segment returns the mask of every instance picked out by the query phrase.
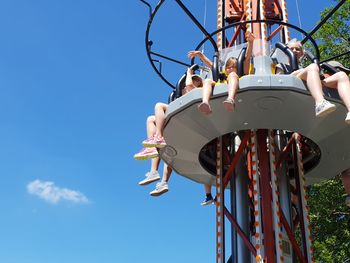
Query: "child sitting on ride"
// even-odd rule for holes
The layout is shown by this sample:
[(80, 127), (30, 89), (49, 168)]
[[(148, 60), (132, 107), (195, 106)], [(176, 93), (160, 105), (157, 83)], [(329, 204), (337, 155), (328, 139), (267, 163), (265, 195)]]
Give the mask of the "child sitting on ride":
[[(147, 133), (148, 138), (142, 142), (144, 147), (141, 151), (134, 155), (135, 160), (141, 160), (152, 159), (151, 166), (151, 171), (146, 173), (146, 178), (138, 183), (140, 185), (146, 185), (151, 183), (160, 179), (160, 174), (159, 176), (158, 169), (160, 160), (159, 155), (157, 148), (162, 148), (166, 146), (166, 143), (163, 136), (163, 131), (165, 119), (165, 114), (169, 104), (161, 103), (157, 103), (155, 106), (155, 115), (149, 116), (146, 123)], [(155, 190), (151, 191), (150, 194), (152, 196), (158, 196), (168, 191), (168, 181), (170, 178), (172, 170), (173, 169), (166, 164), (164, 164), (163, 175), (162, 181), (156, 184)], [(194, 75), (191, 69), (187, 69), (187, 71), (184, 89), (182, 91), (182, 95), (190, 91), (195, 88), (203, 87), (203, 82), (200, 76)]]
[[(198, 110), (203, 113), (207, 115), (212, 112), (209, 102), (210, 97), (212, 93), (213, 87), (218, 84), (228, 84), (228, 97), (223, 101), (223, 105), (227, 111), (232, 112), (234, 109), (235, 104), (234, 99), (238, 90), (239, 78), (237, 74), (237, 58), (231, 57), (226, 60), (225, 66), (225, 71), (220, 74), (222, 77), (219, 82), (216, 82), (211, 79), (205, 79), (203, 87), (202, 103), (198, 106)], [(246, 36), (248, 43), (246, 54), (244, 62), (244, 74), (249, 74), (249, 69), (252, 50), (252, 44), (255, 38), (253, 34), (247, 31)], [(210, 68), (214, 67), (212, 61), (207, 58), (202, 52), (198, 51), (189, 51), (187, 55), (191, 58), (197, 57)]]
[[(333, 67), (339, 71), (333, 74), (326, 69), (324, 70), (322, 75), (324, 78), (321, 83), (328, 88), (336, 88), (338, 91), (340, 97), (344, 103), (346, 107), (348, 112), (346, 116), (345, 122), (350, 125), (350, 81), (348, 76), (350, 73), (350, 69), (343, 66), (340, 62), (336, 61), (330, 61), (326, 63)], [(345, 191), (347, 195), (345, 201), (346, 205), (350, 207), (350, 168), (341, 173), (341, 178)]]
[[(155, 123), (156, 128), (155, 133), (150, 136), (142, 142), (143, 146), (146, 148), (142, 150), (137, 154), (134, 155), (135, 159), (142, 159), (142, 160), (146, 159), (153, 158), (154, 154), (149, 155), (147, 148), (151, 148), (155, 147), (158, 148), (163, 148), (166, 144), (163, 135), (163, 131), (165, 119), (165, 114), (169, 104), (158, 102), (155, 106)], [(190, 91), (195, 88), (199, 88), (203, 86), (203, 82), (201, 77), (197, 75), (193, 75), (192, 69), (188, 68), (187, 70), (185, 82), (185, 86), (182, 91), (182, 95)]]
[[(315, 101), (315, 113), (316, 117), (323, 117), (336, 110), (336, 106), (325, 99), (323, 94), (322, 85), (320, 78), (320, 73), (318, 65), (316, 63), (312, 63), (304, 68), (299, 69), (291, 73), (291, 69), (289, 65), (276, 64), (276, 74), (290, 74), (306, 82), (307, 87)], [(299, 63), (304, 55), (304, 53), (301, 42), (293, 38), (287, 45), (293, 52), (297, 59)]]
[(328, 64), (333, 67), (339, 71), (333, 74), (332, 74), (326, 70), (323, 70), (323, 72), (322, 76), (324, 77), (322, 81), (321, 81), (324, 86), (331, 89), (337, 89), (339, 95), (344, 104), (348, 111), (345, 120), (346, 124), (350, 124), (350, 81), (348, 75), (349, 73), (350, 75), (350, 69), (347, 68), (343, 66), (340, 62), (336, 61), (329, 61)]

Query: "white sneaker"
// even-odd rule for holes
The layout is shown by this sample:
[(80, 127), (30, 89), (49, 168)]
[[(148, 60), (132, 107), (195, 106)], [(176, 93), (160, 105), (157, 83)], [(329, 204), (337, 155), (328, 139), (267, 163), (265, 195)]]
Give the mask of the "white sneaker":
[(324, 117), (330, 113), (336, 110), (336, 106), (328, 101), (324, 99), (321, 103), (316, 104), (315, 109), (315, 113), (316, 117)]
[(345, 121), (346, 124), (350, 124), (350, 112), (348, 112), (346, 116)]
[(215, 202), (212, 196), (208, 197), (206, 197), (201, 203), (202, 206), (206, 206), (214, 203)]
[(156, 186), (155, 190), (151, 191), (150, 194), (152, 196), (159, 196), (168, 191), (169, 190), (168, 187), (168, 183), (166, 182), (159, 182), (161, 183), (157, 183)]
[(150, 171), (152, 172), (148, 172), (145, 174), (146, 178), (138, 183), (140, 185), (146, 185), (151, 183), (160, 179), (160, 175), (159, 175), (158, 171)]

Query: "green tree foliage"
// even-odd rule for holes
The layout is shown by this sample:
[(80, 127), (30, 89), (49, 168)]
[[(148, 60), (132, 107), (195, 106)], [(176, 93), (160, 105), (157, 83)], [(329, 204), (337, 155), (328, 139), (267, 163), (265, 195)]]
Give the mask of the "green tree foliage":
[(312, 229), (313, 244), (315, 252), (314, 253), (316, 262), (342, 262), (348, 259), (350, 260), (350, 209), (344, 204), (345, 194), (339, 175), (322, 183), (311, 185), (308, 189), (310, 213), (309, 212)]
[[(340, 54), (344, 52), (349, 51), (350, 35), (350, 0), (346, 0), (342, 7), (336, 11), (333, 15), (320, 29), (320, 30), (313, 35), (313, 38), (317, 40), (320, 51), (321, 56), (321, 60)], [(349, 55), (338, 59), (345, 67), (350, 67), (350, 60)], [(323, 18), (328, 14), (332, 7), (325, 9), (321, 14), (321, 18)], [(340, 1), (335, 1), (334, 5)]]
[[(344, 205), (345, 193), (339, 175), (327, 181), (308, 187), (310, 213), (310, 217), (312, 228), (313, 243), (316, 262), (350, 262), (350, 209)], [(316, 39), (319, 46), (321, 56), (321, 60), (337, 55), (350, 50), (350, 0), (347, 0), (345, 4), (322, 26), (318, 32), (312, 36)], [(350, 54), (337, 60), (347, 67), (350, 67)], [(327, 7), (321, 14), (321, 19), (332, 9)], [(340, 1), (334, 1), (334, 6), (335, 4)]]

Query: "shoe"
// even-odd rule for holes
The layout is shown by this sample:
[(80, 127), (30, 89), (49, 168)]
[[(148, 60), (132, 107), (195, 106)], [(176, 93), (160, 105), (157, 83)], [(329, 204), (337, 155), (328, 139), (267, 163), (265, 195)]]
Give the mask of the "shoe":
[(159, 154), (156, 148), (154, 147), (150, 147), (152, 148), (143, 148), (141, 151), (134, 155), (134, 159), (139, 160), (145, 160), (155, 158), (159, 156)]
[(346, 116), (345, 121), (346, 124), (350, 124), (350, 112), (348, 112)]
[(228, 98), (224, 101), (223, 100), (223, 105), (227, 111), (232, 112), (234, 111), (235, 103), (234, 99)]
[(138, 183), (139, 185), (144, 186), (142, 185), (147, 185), (151, 183), (160, 179), (160, 175), (159, 175), (158, 171), (149, 171), (151, 172), (147, 172), (145, 176), (146, 176), (146, 178)]
[(336, 106), (328, 101), (324, 99), (321, 103), (317, 104), (316, 103), (315, 109), (315, 113), (316, 117), (324, 117), (330, 113), (336, 110)]
[(348, 195), (347, 196), (345, 200), (346, 205), (349, 207), (350, 207), (350, 194)]
[(206, 206), (214, 203), (214, 200), (212, 196), (210, 195), (211, 196), (207, 196), (201, 203), (202, 206)]
[(202, 102), (202, 103), (198, 105), (198, 110), (202, 113), (206, 115), (208, 115), (212, 113), (212, 111), (210, 105), (207, 103)]
[(157, 183), (156, 186), (155, 190), (151, 191), (150, 194), (152, 196), (159, 196), (166, 192), (168, 192), (169, 188), (168, 190), (168, 183), (166, 182), (159, 182), (161, 183)]
[(166, 143), (163, 137), (159, 138), (159, 137), (154, 136), (149, 138), (148, 138), (142, 142), (143, 146), (146, 147), (151, 147), (162, 148), (166, 146)]
[(142, 140), (142, 145), (145, 147), (155, 147), (153, 146), (149, 146), (151, 141), (152, 143), (153, 141), (155, 136), (152, 136), (148, 138), (143, 141)]

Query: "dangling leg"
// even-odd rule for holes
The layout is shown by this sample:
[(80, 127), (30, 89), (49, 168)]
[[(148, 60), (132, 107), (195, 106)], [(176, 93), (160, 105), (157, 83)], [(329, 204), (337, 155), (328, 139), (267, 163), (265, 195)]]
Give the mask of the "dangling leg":
[(204, 186), (206, 197), (202, 202), (201, 205), (204, 206), (211, 204), (215, 201), (214, 200), (211, 193), (211, 185), (207, 184), (204, 185)]
[(198, 110), (203, 113), (207, 115), (211, 113), (212, 112), (211, 108), (209, 104), (209, 100), (212, 93), (213, 87), (213, 85), (216, 83), (210, 79), (206, 79), (204, 82), (202, 90), (202, 103), (198, 106)]
[(152, 196), (159, 196), (168, 191), (169, 190), (168, 186), (168, 182), (170, 178), (172, 172), (172, 168), (165, 163), (164, 162), (163, 173), (163, 177), (161, 182), (159, 183), (157, 183), (155, 190), (151, 191), (150, 194)]
[(156, 132), (156, 136), (154, 136), (154, 146), (158, 148), (162, 148), (166, 145), (165, 141), (163, 137), (163, 131), (165, 119), (165, 113), (168, 107), (168, 105), (164, 103), (157, 103), (155, 106), (155, 112)]
[[(151, 167), (150, 171), (145, 174), (146, 178), (145, 179), (140, 181), (138, 185), (146, 185), (151, 183), (160, 179), (160, 176), (158, 172), (158, 169), (160, 161), (159, 155), (157, 149), (153, 147), (149, 148), (145, 148), (143, 149), (138, 153), (134, 155), (134, 158), (138, 160), (145, 160), (151, 158), (152, 158), (151, 163)], [(147, 135), (148, 138), (152, 138), (155, 134), (156, 130), (155, 121), (155, 116), (149, 116), (146, 121)]]
[(336, 73), (331, 76), (326, 78), (321, 82), (327, 87), (332, 88), (336, 88), (338, 91), (340, 97), (344, 103), (346, 107), (348, 112), (346, 116), (345, 121), (347, 124), (350, 124), (350, 82), (349, 78), (346, 74), (346, 73), (341, 71)]
[(232, 112), (234, 111), (234, 108), (235, 104), (234, 99), (237, 93), (239, 83), (239, 79), (237, 74), (233, 72), (231, 72), (228, 77), (227, 79), (228, 81), (228, 96), (226, 100), (223, 103), (224, 106), (227, 111)]
[(313, 63), (314, 64), (311, 64), (305, 68), (294, 72), (291, 74), (305, 81), (310, 92), (315, 101), (316, 104), (315, 109), (315, 113), (317, 117), (323, 117), (334, 111), (336, 108), (336, 106), (328, 101), (324, 99), (321, 81), (319, 75), (319, 69), (317, 65)]
[(138, 160), (144, 160), (152, 158), (155, 158), (159, 156), (157, 149), (151, 145), (148, 144), (153, 138), (155, 134), (156, 130), (155, 121), (155, 116), (152, 115), (147, 118), (146, 124), (147, 130), (147, 134), (148, 138), (142, 142), (143, 146), (145, 147), (136, 154), (134, 156), (135, 159)]

